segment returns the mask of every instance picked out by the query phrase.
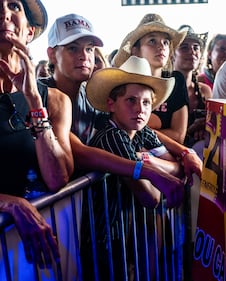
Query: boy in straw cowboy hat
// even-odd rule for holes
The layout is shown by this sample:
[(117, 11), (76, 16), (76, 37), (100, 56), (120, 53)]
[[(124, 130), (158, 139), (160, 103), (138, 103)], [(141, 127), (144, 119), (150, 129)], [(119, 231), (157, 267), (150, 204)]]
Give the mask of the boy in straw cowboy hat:
[[(136, 168), (138, 177), (143, 163), (154, 163), (169, 173), (178, 177), (182, 175), (181, 166), (170, 154), (152, 130), (146, 126), (152, 111), (168, 97), (174, 85), (174, 78), (165, 79), (151, 76), (151, 71), (147, 60), (132, 55), (129, 59), (118, 68), (106, 68), (95, 72), (92, 77), (88, 82), (86, 90), (88, 99), (92, 106), (104, 112), (110, 112), (110, 118), (105, 127), (97, 132), (91, 140), (89, 145), (101, 148), (123, 157), (137, 161)], [(136, 204), (138, 207), (144, 205), (152, 208), (157, 206), (160, 201), (160, 191), (164, 193), (164, 189), (158, 190), (158, 186), (154, 187), (149, 181), (145, 180), (134, 181), (133, 179), (125, 178), (121, 178), (122, 188), (122, 207), (125, 212), (125, 214), (129, 216), (131, 201), (131, 194), (125, 186), (129, 187), (135, 195)], [(115, 280), (123, 280), (120, 268), (122, 269), (122, 261), (120, 258), (120, 240), (118, 230), (119, 217), (117, 201), (117, 191), (114, 184), (117, 177), (112, 176), (109, 181), (110, 187), (108, 188), (109, 198), (110, 222), (112, 235), (114, 268), (115, 268)], [(95, 211), (102, 215), (96, 218), (97, 241), (98, 239), (101, 250), (101, 254), (98, 258), (101, 264), (99, 264), (101, 280), (108, 280), (109, 276), (107, 265), (103, 263), (107, 260), (107, 255), (105, 237), (102, 232), (105, 227), (104, 223), (98, 223), (103, 221), (104, 212), (103, 201), (98, 196), (100, 188), (95, 189), (95, 204), (97, 208)], [(82, 253), (84, 269), (84, 280), (92, 280), (91, 274), (92, 262), (88, 257), (92, 256), (89, 246), (85, 243), (87, 238), (83, 230), (81, 236), (84, 241), (82, 244)], [(144, 267), (141, 255), (139, 261), (141, 268)], [(129, 222), (127, 219), (125, 228), (129, 227)], [(85, 212), (83, 218), (83, 224), (86, 220)], [(142, 252), (142, 246), (139, 242), (140, 251)], [(130, 233), (125, 233), (126, 237)]]
[(183, 75), (179, 72), (172, 72), (171, 61), (171, 57), (175, 49), (183, 40), (187, 32), (185, 31), (180, 32), (166, 25), (162, 18), (157, 14), (146, 14), (134, 30), (127, 34), (121, 45), (117, 54), (115, 55), (114, 62), (117, 67), (121, 65), (129, 56), (134, 55), (148, 59), (152, 71), (152, 75), (158, 77), (175, 77), (175, 85), (170, 96), (166, 101), (153, 111), (149, 121), (149, 126), (163, 133), (180, 143), (183, 143), (186, 134), (188, 114), (188, 99), (185, 81)]

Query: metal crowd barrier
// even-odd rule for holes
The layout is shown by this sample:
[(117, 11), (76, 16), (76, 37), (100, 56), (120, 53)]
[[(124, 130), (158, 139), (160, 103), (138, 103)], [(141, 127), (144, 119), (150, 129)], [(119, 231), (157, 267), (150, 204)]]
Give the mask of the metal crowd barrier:
[[(57, 237), (59, 244), (61, 259), (59, 263), (55, 263), (53, 258), (52, 268), (43, 270), (39, 269), (35, 265), (27, 263), (24, 253), (23, 245), (10, 216), (0, 213), (0, 281), (34, 281), (38, 280), (65, 281), (83, 281), (82, 274), (82, 263), (80, 253), (80, 246), (81, 217), (83, 190), (88, 189), (89, 206), (93, 256), (95, 277), (93, 281), (99, 281), (97, 258), (98, 255), (95, 238), (95, 215), (92, 211), (93, 200), (91, 190), (94, 183), (101, 182), (105, 191), (107, 190), (107, 183), (106, 179), (110, 175), (93, 172), (85, 175), (71, 182), (62, 189), (57, 194), (46, 194), (31, 201), (52, 227), (54, 233)], [(143, 216), (142, 230), (143, 236), (137, 236), (137, 226), (134, 203), (131, 210), (132, 224), (131, 222), (132, 243), (134, 251), (133, 278), (128, 275), (128, 267), (126, 255), (126, 251), (125, 236), (121, 227), (120, 237), (122, 238), (122, 252), (123, 262), (122, 266), (124, 274), (124, 281), (153, 281), (182, 281), (190, 280), (190, 263), (191, 251), (189, 191), (184, 206), (185, 208), (166, 210), (163, 199), (158, 209), (151, 210), (154, 226), (154, 238), (155, 244), (154, 251), (155, 259), (154, 263), (149, 260), (148, 249), (147, 215), (151, 212), (146, 208), (142, 208)], [(141, 280), (139, 276), (139, 265), (138, 261), (139, 251), (137, 247), (138, 239), (144, 240), (145, 270), (144, 274), (145, 279)], [(157, 213), (161, 218), (162, 233), (161, 250), (161, 262), (159, 257), (158, 238), (158, 234), (156, 230), (157, 220)], [(108, 281), (120, 281), (114, 279), (114, 273), (112, 255), (110, 250), (109, 255), (108, 262), (110, 274)], [(107, 238), (108, 248), (112, 250), (110, 228), (107, 224)], [(108, 204), (107, 198), (104, 194), (106, 208), (105, 213), (107, 223), (109, 219), (107, 210)], [(123, 226), (123, 215), (119, 223)], [(166, 216), (169, 224), (166, 225)]]

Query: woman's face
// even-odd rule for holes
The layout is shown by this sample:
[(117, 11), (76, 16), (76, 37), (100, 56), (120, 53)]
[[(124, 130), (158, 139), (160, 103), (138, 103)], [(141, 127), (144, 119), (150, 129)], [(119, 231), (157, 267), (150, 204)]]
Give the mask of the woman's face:
[(217, 71), (225, 60), (226, 60), (226, 39), (221, 39), (223, 40), (218, 40), (215, 44), (212, 50), (208, 55), (208, 59), (209, 57), (212, 63), (213, 71), (215, 74)]
[(0, 38), (1, 44), (2, 46), (4, 42), (7, 43), (10, 41), (6, 38), (8, 38), (12, 37), (18, 39), (21, 43), (26, 44), (32, 40), (33, 38), (34, 33), (35, 29), (34, 27), (30, 27), (28, 20), (26, 16), (22, 2), (18, 0), (0, 0)]
[(175, 51), (173, 65), (174, 63), (174, 69), (180, 71), (184, 72), (185, 71), (187, 72), (198, 69), (200, 63), (201, 55), (202, 55), (201, 50), (200, 44), (196, 41), (192, 39), (186, 38)]
[(139, 41), (139, 47), (133, 47), (133, 55), (136, 55), (140, 57), (145, 58), (147, 59), (152, 69), (163, 68), (167, 63), (169, 59), (170, 53), (170, 46), (171, 42), (168, 34), (161, 32), (152, 32), (142, 37)]
[(95, 50), (95, 63), (93, 72), (95, 72), (97, 70), (105, 68), (106, 66), (104, 59), (103, 59), (96, 49)]

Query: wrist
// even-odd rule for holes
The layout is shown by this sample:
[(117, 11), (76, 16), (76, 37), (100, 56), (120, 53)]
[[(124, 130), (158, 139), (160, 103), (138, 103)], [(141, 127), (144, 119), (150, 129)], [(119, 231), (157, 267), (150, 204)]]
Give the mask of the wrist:
[(150, 161), (150, 157), (152, 157), (149, 152), (142, 152), (141, 156), (142, 154), (142, 161), (145, 163), (149, 163)]
[(136, 180), (140, 179), (140, 176), (143, 165), (143, 161), (136, 161), (136, 162), (133, 173), (133, 179)]
[(48, 119), (48, 113), (46, 108), (44, 107), (37, 109), (33, 109), (29, 111), (29, 117), (33, 119)]
[(51, 125), (49, 120), (47, 119), (48, 120), (43, 120), (39, 122), (36, 124), (31, 124), (30, 129), (33, 139), (36, 140), (38, 139), (38, 135), (43, 133), (47, 130), (48, 130), (52, 129), (52, 125)]
[(184, 149), (180, 154), (180, 157), (182, 161), (183, 161), (185, 157), (189, 154), (196, 154), (195, 150), (194, 150), (190, 148), (188, 148)]

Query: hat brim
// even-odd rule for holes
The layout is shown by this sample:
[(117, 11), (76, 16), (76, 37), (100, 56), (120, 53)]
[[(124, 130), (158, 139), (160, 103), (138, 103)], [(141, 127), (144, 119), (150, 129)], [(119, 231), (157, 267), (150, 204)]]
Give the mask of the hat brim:
[(69, 36), (65, 39), (58, 43), (57, 45), (62, 46), (62, 45), (66, 45), (74, 41), (84, 37), (90, 37), (93, 42), (94, 46), (103, 47), (103, 43), (101, 39), (98, 37), (94, 35), (93, 34), (93, 33), (87, 31), (87, 33), (82, 33), (74, 34), (70, 36)]
[(156, 96), (156, 99), (152, 106), (152, 110), (153, 110), (162, 104), (170, 95), (172, 91), (175, 84), (175, 77), (167, 78), (160, 78), (151, 76), (141, 75), (133, 73), (129, 73), (117, 68), (111, 67), (113, 68), (108, 68), (102, 69), (95, 71), (90, 79), (87, 83), (86, 90), (87, 98), (91, 105), (95, 108), (101, 111), (109, 112), (107, 105), (107, 100), (111, 91), (116, 87), (121, 85), (133, 83), (139, 84), (143, 84), (147, 86), (152, 88)]
[(48, 24), (48, 17), (47, 12), (44, 6), (41, 1), (37, 0), (24, 0), (21, 2), (25, 4), (25, 13), (27, 8), (29, 9), (28, 14), (29, 15), (32, 17), (31, 20), (30, 24), (33, 26), (35, 26), (35, 33), (33, 39), (33, 40), (39, 37), (45, 30)]
[(167, 33), (172, 41), (173, 48), (175, 49), (184, 39), (187, 33), (186, 31), (180, 32), (165, 25), (159, 22), (153, 22), (149, 23), (143, 24), (139, 26), (134, 30), (127, 35), (123, 41), (119, 49), (114, 58), (114, 65), (118, 67), (122, 65), (131, 55), (132, 48), (137, 41), (144, 36), (149, 33), (154, 32), (160, 32)]
[(187, 33), (186, 37), (184, 38), (186, 39), (190, 39), (195, 41), (199, 43), (202, 49), (203, 52), (204, 50), (207, 42), (208, 36), (208, 32), (204, 33), (199, 33), (201, 34), (195, 33)]

